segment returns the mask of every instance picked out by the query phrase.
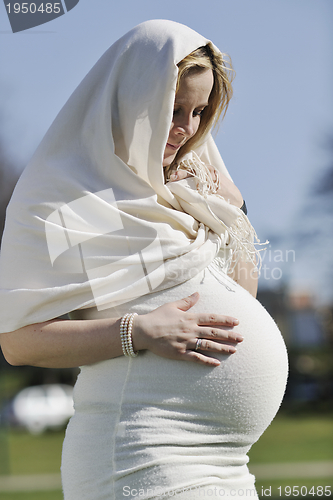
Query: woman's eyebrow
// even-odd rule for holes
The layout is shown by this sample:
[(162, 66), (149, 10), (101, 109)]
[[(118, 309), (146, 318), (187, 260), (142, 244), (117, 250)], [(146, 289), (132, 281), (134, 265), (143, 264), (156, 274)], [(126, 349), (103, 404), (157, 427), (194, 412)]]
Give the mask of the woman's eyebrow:
[[(205, 103), (197, 105), (195, 108), (195, 109), (203, 107), (207, 107), (209, 103), (207, 102), (205, 102)], [(183, 105), (182, 101), (178, 101), (178, 103), (175, 99), (174, 105)]]

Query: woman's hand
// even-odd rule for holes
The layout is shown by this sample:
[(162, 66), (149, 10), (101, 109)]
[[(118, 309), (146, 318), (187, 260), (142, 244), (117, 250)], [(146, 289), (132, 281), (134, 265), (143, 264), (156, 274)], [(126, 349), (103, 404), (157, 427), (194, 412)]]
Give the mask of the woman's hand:
[[(216, 182), (219, 178), (219, 188), (217, 194), (221, 196), (227, 201), (231, 204), (240, 208), (243, 204), (243, 198), (238, 188), (229, 178), (222, 174), (217, 172), (217, 170), (212, 165), (206, 165), (209, 170), (212, 178)], [(188, 170), (179, 169), (170, 174), (170, 181), (173, 182), (181, 180), (193, 176)]]
[[(147, 349), (159, 356), (171, 359), (191, 361), (210, 366), (219, 366), (220, 360), (208, 356), (204, 353), (220, 353), (231, 354), (237, 351), (234, 345), (244, 339), (239, 334), (233, 331), (233, 327), (239, 324), (238, 320), (233, 317), (206, 313), (191, 313), (190, 309), (199, 301), (199, 294), (197, 293), (184, 299), (166, 304), (147, 314), (135, 317), (132, 335), (135, 350)], [(202, 339), (199, 351), (195, 350), (198, 339)]]

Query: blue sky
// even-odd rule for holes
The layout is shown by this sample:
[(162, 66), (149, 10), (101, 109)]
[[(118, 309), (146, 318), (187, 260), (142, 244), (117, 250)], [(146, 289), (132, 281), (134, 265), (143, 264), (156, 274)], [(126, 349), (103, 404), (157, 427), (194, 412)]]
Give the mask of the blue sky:
[(230, 54), (235, 68), (234, 96), (225, 119), (219, 130), (216, 140), (227, 167), (246, 200), (250, 218), (261, 239), (285, 233), (291, 228), (311, 186), (328, 165), (328, 154), (324, 147), (325, 140), (332, 128), (333, 89), (333, 57), (332, 23), (333, 5), (331, 0), (214, 0), (208, 2), (182, 0), (128, 0), (121, 2), (110, 0), (80, 0), (77, 6), (65, 15), (47, 24), (16, 34), (11, 32), (4, 4), (0, 3), (0, 51), (1, 131), (8, 149), (20, 169), (24, 166), (56, 115), (71, 93), (96, 61), (113, 42), (134, 26), (147, 19), (164, 18), (184, 23), (213, 41), (222, 51)]

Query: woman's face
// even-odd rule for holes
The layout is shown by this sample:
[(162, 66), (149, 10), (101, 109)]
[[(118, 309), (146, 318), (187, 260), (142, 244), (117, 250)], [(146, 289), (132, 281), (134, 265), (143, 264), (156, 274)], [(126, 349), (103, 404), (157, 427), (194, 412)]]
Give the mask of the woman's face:
[(165, 167), (171, 164), (180, 148), (188, 140), (195, 135), (200, 125), (201, 113), (208, 104), (208, 100), (214, 83), (214, 79), (212, 70), (208, 69), (200, 73), (190, 74), (181, 79), (178, 91), (175, 98), (173, 119), (164, 153), (163, 166)]

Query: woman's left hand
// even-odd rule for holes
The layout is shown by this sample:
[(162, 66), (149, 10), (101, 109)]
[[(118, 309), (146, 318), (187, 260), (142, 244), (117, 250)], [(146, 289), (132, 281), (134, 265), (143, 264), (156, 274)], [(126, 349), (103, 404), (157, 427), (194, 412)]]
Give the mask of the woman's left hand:
[[(217, 192), (222, 197), (231, 204), (240, 208), (243, 204), (243, 198), (238, 188), (229, 178), (222, 174), (217, 172), (217, 170), (212, 165), (207, 165), (214, 182), (219, 178), (219, 188)], [(190, 172), (182, 169), (177, 169), (179, 170), (173, 172), (170, 176), (170, 181), (173, 182), (181, 180), (192, 176)]]

